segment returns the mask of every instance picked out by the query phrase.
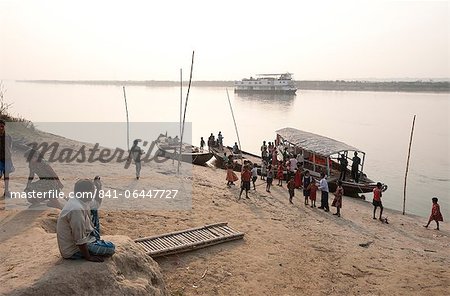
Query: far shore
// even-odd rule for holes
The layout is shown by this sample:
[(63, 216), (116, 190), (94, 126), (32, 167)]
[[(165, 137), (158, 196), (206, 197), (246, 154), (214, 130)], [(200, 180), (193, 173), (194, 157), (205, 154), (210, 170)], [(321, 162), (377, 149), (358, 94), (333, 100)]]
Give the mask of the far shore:
[[(297, 94), (301, 93), (302, 90), (319, 90), (342, 91), (370, 91), (393, 92), (421, 92), (444, 93), (450, 93), (450, 81), (447, 79), (432, 79), (411, 81), (398, 79), (400, 80), (384, 81), (348, 80), (305, 80), (295, 81), (296, 85), (298, 89)], [(37, 83), (60, 84), (100, 85), (135, 86), (160, 87), (179, 87), (180, 81), (169, 81), (147, 80), (140, 81), (136, 80), (17, 80), (17, 82)], [(194, 81), (192, 85), (196, 87), (234, 87), (234, 81)], [(189, 82), (186, 81), (182, 83), (187, 86)]]

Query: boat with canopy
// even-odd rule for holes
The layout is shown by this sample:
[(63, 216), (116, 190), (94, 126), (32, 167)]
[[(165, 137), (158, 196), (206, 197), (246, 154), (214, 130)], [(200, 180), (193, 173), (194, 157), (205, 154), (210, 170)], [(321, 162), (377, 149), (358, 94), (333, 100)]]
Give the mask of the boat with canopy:
[[(364, 172), (365, 152), (360, 149), (339, 141), (319, 135), (289, 127), (276, 130), (280, 153), (287, 148), (288, 153), (295, 155), (302, 154), (304, 161), (303, 170), (309, 170), (312, 176), (316, 178), (320, 178), (320, 173), (324, 172), (327, 176), (330, 192), (336, 191), (337, 183), (341, 176), (342, 167), (339, 160), (344, 159), (347, 164), (345, 167), (345, 172), (346, 180), (341, 180), (344, 189), (345, 195), (358, 197), (361, 193), (372, 192), (377, 183), (367, 177)], [(353, 157), (356, 154), (361, 155), (360, 162), (353, 164)], [(348, 169), (354, 166), (354, 172), (352, 177), (352, 171)], [(383, 190), (387, 190), (387, 185), (383, 185)]]

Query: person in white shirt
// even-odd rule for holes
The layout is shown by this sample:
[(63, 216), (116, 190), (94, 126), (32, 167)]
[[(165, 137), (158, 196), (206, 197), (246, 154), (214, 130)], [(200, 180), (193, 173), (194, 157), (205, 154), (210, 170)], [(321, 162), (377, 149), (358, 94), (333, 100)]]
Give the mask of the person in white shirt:
[(301, 165), (302, 167), (304, 163), (304, 159), (301, 151), (297, 156), (297, 163)]
[(255, 163), (251, 171), (252, 177), (252, 181), (254, 189), (255, 190), (256, 190), (256, 186), (255, 183), (257, 179), (258, 174), (257, 169), (257, 164)]
[(291, 177), (293, 178), (295, 174), (295, 171), (297, 167), (297, 159), (293, 156), (292, 155), (289, 161), (290, 163), (289, 169), (290, 168), (289, 172), (288, 181)]
[(323, 210), (327, 212), (329, 211), (328, 194), (329, 193), (328, 182), (327, 182), (325, 173), (322, 172), (321, 175), (321, 179), (319, 184), (319, 188), (321, 191), (321, 206), (317, 209), (325, 209)]
[[(91, 210), (91, 203), (96, 191), (96, 186), (91, 180), (83, 179), (77, 182), (74, 187), (74, 197), (67, 202), (60, 214), (57, 221), (57, 241), (60, 252), (63, 258), (68, 259), (83, 259), (94, 262), (104, 262), (103, 256), (112, 256), (115, 252), (115, 245), (111, 242), (101, 240), (95, 236), (95, 228), (92, 221)], [(95, 207), (99, 207), (99, 201)], [(95, 183), (99, 183), (98, 179)]]
[(267, 163), (264, 159), (262, 162), (261, 169), (261, 180), (265, 180), (265, 177), (267, 173)]
[(220, 150), (223, 150), (223, 138), (224, 138), (220, 130), (217, 137), (217, 143), (219, 147)]

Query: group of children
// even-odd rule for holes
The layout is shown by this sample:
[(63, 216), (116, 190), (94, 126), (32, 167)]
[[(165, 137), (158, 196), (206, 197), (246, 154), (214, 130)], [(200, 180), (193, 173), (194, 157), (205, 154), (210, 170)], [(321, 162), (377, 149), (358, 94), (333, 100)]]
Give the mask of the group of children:
[[(294, 173), (289, 173), (290, 171), (288, 167), (288, 174), (287, 188), (289, 195), (289, 203), (293, 204), (293, 199), (295, 195), (295, 189), (302, 189), (304, 198), (304, 205), (310, 205), (314, 209), (316, 206), (316, 201), (318, 186), (315, 179), (311, 175), (308, 169), (301, 173), (301, 167), (298, 166)], [(246, 198), (250, 198), (248, 196), (252, 181), (254, 191), (256, 188), (256, 181), (258, 177), (258, 166), (254, 163), (250, 171), (250, 164), (245, 163), (241, 174), (242, 182), (239, 200), (244, 190), (246, 193)], [(372, 203), (374, 207), (373, 214), (373, 219), (377, 219), (376, 214), (377, 209), (380, 208), (379, 217), (380, 221), (387, 223), (387, 218), (382, 219), (383, 207), (381, 199), (384, 189), (382, 185), (379, 181), (373, 191), (373, 199)], [(266, 192), (270, 193), (270, 191), (275, 175), (275, 170), (270, 163), (267, 167), (265, 160), (261, 167), (260, 179), (266, 181)], [(334, 197), (331, 206), (336, 208), (336, 213), (332, 214), (340, 218), (344, 191), (341, 180), (338, 180), (336, 189), (334, 193)], [(423, 226), (428, 227), (431, 221), (436, 221), (437, 227), (436, 229), (439, 230), (439, 222), (443, 220), (437, 197), (432, 197), (432, 213), (427, 224)], [(282, 182), (284, 179), (284, 166), (280, 160), (276, 173), (276, 178), (279, 180), (277, 186), (282, 187)], [(227, 175), (228, 186), (239, 179), (233, 171), (233, 167), (229, 165)], [(318, 208), (322, 208), (328, 211), (328, 206), (324, 207), (323, 204)], [(300, 183), (298, 181), (300, 174)], [(325, 176), (322, 179), (326, 181)]]
[[(308, 170), (306, 170), (302, 179), (302, 184), (304, 200), (304, 205), (309, 205), (309, 200), (311, 203), (311, 207), (315, 209), (316, 205), (317, 190), (321, 189), (322, 193), (321, 205), (318, 209), (324, 209), (325, 211), (329, 211), (328, 202), (328, 186), (325, 188), (321, 188), (317, 185), (316, 181), (310, 174)], [(342, 183), (339, 179), (337, 182), (337, 187), (334, 193), (334, 198), (332, 204), (333, 207), (336, 207), (336, 211), (333, 215), (340, 217), (340, 210), (342, 206), (342, 198), (344, 194), (344, 190), (342, 186)], [(289, 201), (292, 205), (292, 200), (294, 196), (296, 187), (295, 178), (291, 176), (287, 184), (287, 188), (289, 193)], [(323, 173), (321, 182), (325, 182), (327, 186), (328, 184)], [(322, 197), (325, 193), (326, 198)]]
[[(293, 204), (293, 200), (295, 193), (295, 189), (302, 189), (304, 198), (304, 204), (316, 208), (317, 192), (320, 188), (322, 196), (320, 209), (329, 211), (328, 200), (328, 183), (324, 174), (321, 175), (320, 186), (318, 186), (317, 182), (308, 170), (303, 171), (302, 164), (295, 155), (289, 159), (288, 155), (283, 155), (283, 160), (277, 160), (276, 147), (270, 141), (268, 147), (264, 141), (261, 147), (262, 157), (263, 160), (261, 165), (260, 178), (266, 182), (266, 192), (270, 193), (274, 177), (278, 179), (277, 186), (282, 187), (286, 174), (287, 178), (287, 188), (289, 195), (289, 203)], [(256, 188), (256, 181), (258, 177), (258, 169), (257, 164), (252, 164), (245, 161), (241, 174), (242, 181), (239, 199), (243, 192), (246, 191), (246, 198), (248, 198), (248, 191), (250, 190), (252, 181), (254, 191)], [(383, 211), (383, 206), (381, 200), (382, 194), (385, 189), (379, 181), (373, 191), (373, 219), (377, 219), (376, 216), (377, 209), (380, 208), (379, 217), (380, 221), (387, 223), (387, 219), (382, 217)], [(331, 206), (336, 208), (336, 213), (332, 214), (340, 218), (344, 191), (341, 180), (338, 180), (333, 200)], [(431, 221), (436, 221), (438, 231), (439, 229), (439, 222), (444, 220), (440, 211), (437, 197), (433, 197), (432, 202), (433, 202), (432, 213), (427, 224), (423, 226), (428, 227)], [(228, 162), (226, 179), (228, 188), (235, 183), (238, 179), (237, 175), (233, 172), (233, 162)]]
[[(311, 202), (311, 207), (316, 207), (316, 199), (318, 187), (314, 178), (310, 175), (309, 171), (305, 171), (303, 178), (301, 176), (301, 168), (299, 167), (292, 173), (288, 172), (292, 172), (289, 167), (287, 167), (288, 173), (288, 179), (287, 186), (289, 194), (289, 202), (293, 204), (293, 198), (295, 194), (295, 189), (303, 188), (303, 193), (305, 200), (305, 205), (309, 205), (309, 199)], [(271, 186), (275, 177), (279, 180), (277, 186), (283, 187), (284, 171), (286, 168), (280, 160), (276, 172), (274, 168), (271, 164), (267, 165), (267, 161), (263, 161), (260, 174), (260, 179), (266, 181), (266, 192), (270, 193)], [(246, 193), (246, 198), (248, 198), (248, 190), (250, 190), (250, 181), (252, 182), (254, 191), (256, 188), (256, 181), (258, 177), (258, 169), (257, 164), (253, 164), (251, 171), (249, 165), (245, 163), (241, 175), (241, 188), (240, 197), (245, 189)], [(230, 163), (227, 167), (227, 174), (226, 178), (228, 187), (235, 184), (233, 183), (239, 179), (233, 170), (233, 165)], [(342, 186), (338, 191), (338, 196), (342, 197), (343, 193)], [(340, 201), (337, 204), (339, 208), (341, 203)], [(339, 209), (337, 215), (340, 216)]]

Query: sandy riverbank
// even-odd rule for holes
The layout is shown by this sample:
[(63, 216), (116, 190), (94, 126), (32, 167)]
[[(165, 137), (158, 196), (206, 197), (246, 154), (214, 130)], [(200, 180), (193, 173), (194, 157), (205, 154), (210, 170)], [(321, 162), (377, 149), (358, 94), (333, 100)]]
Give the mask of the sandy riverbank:
[[(344, 198), (341, 218), (303, 205), (303, 198), (297, 190), (293, 205), (289, 205), (287, 189), (274, 186), (271, 195), (265, 192), (262, 181), (257, 181), (257, 190), (250, 193), (250, 199), (237, 201), (238, 188), (226, 188), (225, 171), (216, 168), (193, 166), (192, 171), (192, 211), (101, 211), (101, 224), (104, 235), (126, 235), (133, 239), (227, 220), (231, 227), (245, 233), (244, 240), (222, 244), (193, 252), (157, 259), (167, 287), (172, 295), (394, 295), (450, 295), (450, 256), (448, 251), (450, 246), (450, 229), (447, 223), (442, 223), (440, 232), (422, 227), (426, 219), (415, 216), (403, 216), (395, 211), (385, 209), (385, 215), (389, 217), (390, 224), (383, 224), (371, 218), (372, 206), (367, 202), (350, 198)], [(0, 258), (1, 264), (0, 279), (4, 284), (0, 291), (7, 294), (12, 291), (26, 289), (42, 278), (58, 257), (57, 245), (54, 231), (58, 210), (24, 211), (27, 202), (20, 201), (13, 211), (0, 211)], [(61, 178), (66, 190), (70, 190), (77, 178), (103, 175), (104, 188), (123, 189), (133, 187), (146, 188), (172, 182), (174, 168), (171, 161), (157, 166), (151, 163), (145, 164), (142, 171), (143, 177), (137, 182), (133, 177), (133, 170), (124, 171), (122, 164), (53, 164), (54, 168)], [(16, 154), (16, 177), (25, 173), (27, 167), (20, 160), (20, 155)], [(68, 146), (77, 147), (79, 143), (60, 138), (59, 141)], [(11, 188), (19, 190), (22, 183), (11, 178)], [(359, 244), (369, 244), (365, 248)]]

